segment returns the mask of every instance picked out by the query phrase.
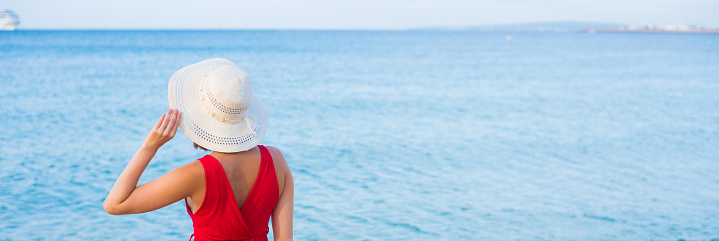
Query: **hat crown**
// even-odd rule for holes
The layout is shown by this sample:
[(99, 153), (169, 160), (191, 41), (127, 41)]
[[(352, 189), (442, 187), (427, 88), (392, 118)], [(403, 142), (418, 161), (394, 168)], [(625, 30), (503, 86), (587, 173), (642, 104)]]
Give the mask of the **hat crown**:
[(186, 136), (199, 145), (210, 150), (228, 153), (238, 152), (248, 150), (258, 145), (264, 138), (267, 126), (268, 112), (262, 101), (252, 90), (252, 83), (246, 73), (239, 68), (230, 60), (219, 58), (206, 60), (186, 66), (174, 73), (170, 79), (168, 87), (168, 96), (170, 107), (179, 109), (183, 113), (179, 128), (184, 132)]
[(248, 107), (252, 101), (252, 83), (250, 77), (241, 69), (235, 65), (221, 66), (207, 74), (204, 81), (205, 94), (215, 108), (224, 113), (216, 113), (223, 117), (229, 119), (238, 119), (244, 117)]

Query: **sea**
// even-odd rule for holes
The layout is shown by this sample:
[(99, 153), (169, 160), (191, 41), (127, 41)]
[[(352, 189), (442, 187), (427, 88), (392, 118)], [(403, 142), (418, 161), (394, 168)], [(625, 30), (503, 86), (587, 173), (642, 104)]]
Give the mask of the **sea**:
[[(140, 146), (156, 119), (168, 109), (168, 82), (171, 75), (184, 66), (211, 58), (228, 58), (250, 75), (254, 89), (271, 113), (264, 143), (283, 151), (295, 180), (294, 233), (295, 240), (719, 240), (719, 34), (449, 31), (293, 31), (289, 30), (145, 31), (22, 31), (0, 32), (0, 240), (186, 240), (194, 231), (183, 201), (149, 213), (115, 216), (105, 213), (102, 204), (117, 177)], [(208, 153), (193, 149), (192, 142), (182, 132), (159, 150), (139, 181), (143, 184)]]

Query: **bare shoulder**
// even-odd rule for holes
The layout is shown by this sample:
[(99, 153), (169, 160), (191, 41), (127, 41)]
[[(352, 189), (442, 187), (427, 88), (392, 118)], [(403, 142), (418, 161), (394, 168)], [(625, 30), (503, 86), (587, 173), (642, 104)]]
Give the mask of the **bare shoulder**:
[(172, 181), (179, 184), (188, 190), (187, 196), (189, 196), (192, 198), (197, 198), (197, 195), (202, 195), (204, 198), (205, 179), (205, 173), (204, 168), (202, 164), (198, 159), (187, 164), (177, 168), (173, 170), (167, 174), (174, 173), (170, 176), (177, 177)]
[(273, 162), (276, 167), (276, 169), (280, 169), (284, 172), (289, 172), (289, 168), (285, 159), (281, 151), (278, 149), (274, 147), (270, 146), (266, 146), (266, 147), (270, 153), (273, 159)]
[[(278, 184), (279, 191), (281, 198), (287, 189), (293, 192), (294, 187), (292, 174), (288, 165), (281, 151), (274, 147), (270, 146), (266, 146), (272, 157), (276, 173)], [(284, 188), (288, 186), (290, 188)]]
[(204, 168), (202, 164), (199, 160), (195, 160), (195, 161), (189, 163), (183, 166), (177, 168), (172, 172), (178, 172), (178, 174), (195, 179), (200, 179), (204, 180), (205, 173), (204, 172)]

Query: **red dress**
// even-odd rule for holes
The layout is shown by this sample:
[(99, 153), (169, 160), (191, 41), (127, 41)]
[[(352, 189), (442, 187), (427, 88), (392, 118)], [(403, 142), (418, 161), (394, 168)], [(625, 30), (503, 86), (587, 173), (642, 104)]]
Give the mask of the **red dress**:
[(279, 190), (274, 166), (272, 158), (266, 147), (259, 145), (261, 153), (261, 162), (257, 178), (248, 196), (241, 209), (238, 206), (231, 187), (225, 172), (219, 161), (211, 155), (207, 155), (200, 159), (205, 172), (206, 190), (204, 200), (200, 208), (193, 214), (186, 200), (186, 208), (193, 222), (195, 240), (240, 240), (265, 241), (269, 232), (268, 223), (272, 212), (279, 198)]

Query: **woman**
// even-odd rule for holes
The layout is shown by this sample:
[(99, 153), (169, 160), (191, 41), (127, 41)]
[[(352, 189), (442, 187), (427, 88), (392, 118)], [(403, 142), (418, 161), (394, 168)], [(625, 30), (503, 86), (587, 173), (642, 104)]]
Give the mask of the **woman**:
[[(170, 109), (158, 120), (137, 152), (119, 177), (103, 204), (105, 211), (114, 215), (141, 213), (155, 210), (184, 199), (188, 213), (193, 221), (195, 240), (267, 240), (268, 224), (271, 215), (275, 240), (292, 240), (293, 202), (294, 191), (292, 174), (281, 152), (275, 148), (258, 145), (264, 137), (268, 116), (265, 106), (252, 90), (252, 83), (247, 74), (227, 59), (210, 59), (182, 68), (171, 77), (169, 87)], [(136, 187), (141, 175), (159, 148), (174, 137), (178, 127), (194, 142), (195, 148), (213, 151), (209, 155), (171, 171), (157, 179)]]

